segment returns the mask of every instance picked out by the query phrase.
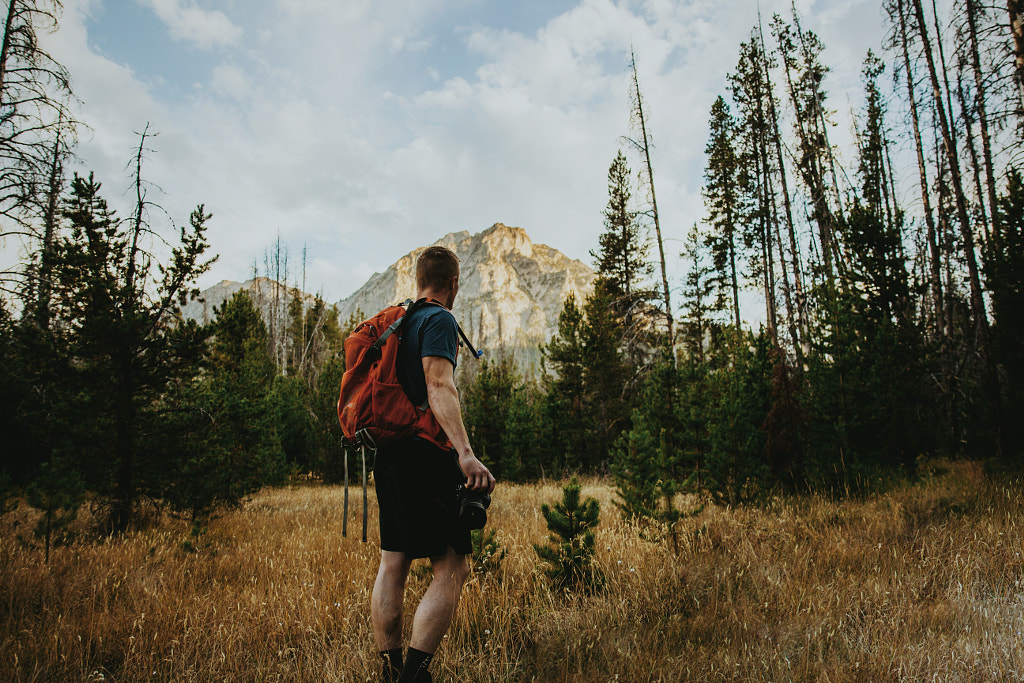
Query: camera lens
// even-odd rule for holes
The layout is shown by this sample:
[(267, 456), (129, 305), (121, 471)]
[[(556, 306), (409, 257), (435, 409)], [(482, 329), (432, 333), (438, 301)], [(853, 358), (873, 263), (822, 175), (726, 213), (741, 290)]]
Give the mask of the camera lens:
[(487, 518), (486, 510), (479, 502), (471, 501), (466, 501), (463, 505), (461, 511), (461, 518), (465, 526), (470, 529), (479, 529), (485, 526)]
[(483, 528), (488, 520), (486, 511), (490, 503), (490, 495), (470, 490), (461, 484), (458, 489), (459, 501), (459, 517), (463, 524), (469, 529), (473, 530)]

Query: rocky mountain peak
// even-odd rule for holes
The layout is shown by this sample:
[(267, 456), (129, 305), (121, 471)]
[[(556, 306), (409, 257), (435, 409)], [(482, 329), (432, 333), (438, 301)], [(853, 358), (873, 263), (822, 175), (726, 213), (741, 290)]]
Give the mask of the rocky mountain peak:
[[(465, 231), (446, 235), (434, 243), (452, 249), (460, 259), (461, 269), (460, 291), (453, 312), (475, 344), (493, 354), (501, 351), (514, 353), (524, 362), (535, 360), (537, 345), (547, 342), (557, 330), (558, 317), (565, 299), (571, 293), (580, 301), (593, 290), (594, 272), (586, 265), (542, 244), (534, 244), (524, 229), (497, 223), (474, 236)], [(404, 256), (382, 273), (376, 273), (354, 294), (338, 304), (343, 321), (357, 311), (366, 317), (388, 305), (416, 296), (415, 261), (425, 247), (421, 247)]]
[(527, 258), (531, 258), (533, 253), (533, 244), (525, 230), (518, 227), (510, 227), (500, 223), (495, 223), (492, 227), (480, 233), (480, 242), (484, 243), (490, 255), (496, 255), (516, 253)]

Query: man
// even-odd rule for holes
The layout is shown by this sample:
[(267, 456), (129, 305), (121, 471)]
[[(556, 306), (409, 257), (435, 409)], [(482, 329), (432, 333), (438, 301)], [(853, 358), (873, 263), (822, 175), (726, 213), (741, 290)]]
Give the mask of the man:
[[(430, 247), (422, 253), (416, 264), (417, 298), (431, 301), (411, 311), (402, 324), (398, 368), (399, 378), (415, 405), (429, 404), (431, 418), (421, 419), (412, 435), (382, 446), (376, 456), (374, 471), (380, 515), (381, 563), (372, 594), (372, 619), (376, 643), (384, 661), (383, 681), (432, 682), (428, 666), (455, 613), (463, 584), (470, 570), (466, 556), (472, 552), (470, 531), (458, 521), (457, 487), (460, 482), (476, 492), (491, 493), (496, 480), (474, 454), (462, 419), (459, 395), (454, 382), (458, 345), (458, 326), (450, 311), (459, 289), (459, 258), (444, 247)], [(402, 658), (403, 594), (412, 559), (430, 559), (433, 578), (415, 613), (407, 658)]]

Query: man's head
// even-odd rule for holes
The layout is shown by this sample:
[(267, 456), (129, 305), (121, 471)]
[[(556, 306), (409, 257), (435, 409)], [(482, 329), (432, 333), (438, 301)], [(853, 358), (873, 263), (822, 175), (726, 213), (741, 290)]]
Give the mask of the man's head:
[(416, 266), (416, 275), (417, 287), (420, 294), (428, 292), (442, 297), (441, 302), (451, 309), (459, 287), (460, 266), (458, 257), (449, 249), (439, 246), (433, 246), (427, 248), (418, 258)]

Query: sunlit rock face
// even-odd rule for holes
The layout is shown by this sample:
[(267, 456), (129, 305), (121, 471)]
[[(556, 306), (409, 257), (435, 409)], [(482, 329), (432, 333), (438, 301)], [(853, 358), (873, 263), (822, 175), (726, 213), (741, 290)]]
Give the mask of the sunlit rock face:
[[(497, 223), (490, 228), (473, 236), (465, 231), (447, 235), (434, 243), (454, 250), (461, 263), (460, 289), (453, 312), (474, 344), (492, 356), (503, 353), (514, 354), (521, 363), (533, 363), (537, 358), (536, 349), (557, 331), (558, 317), (565, 299), (572, 293), (580, 303), (593, 289), (594, 272), (580, 261), (568, 258), (555, 249), (531, 241), (525, 230)], [(357, 311), (367, 316), (387, 306), (416, 296), (415, 263), (418, 256), (426, 247), (420, 247), (403, 257), (383, 272), (374, 274), (358, 291), (338, 304), (342, 322)]]

